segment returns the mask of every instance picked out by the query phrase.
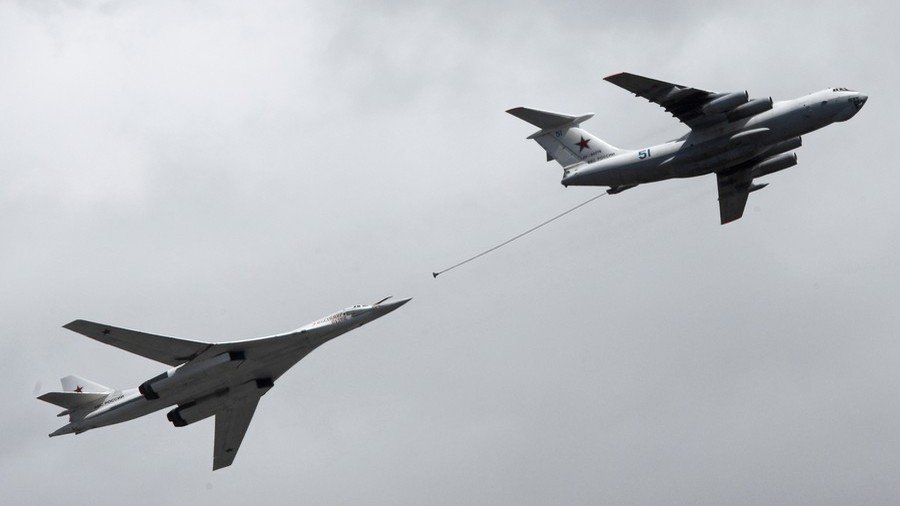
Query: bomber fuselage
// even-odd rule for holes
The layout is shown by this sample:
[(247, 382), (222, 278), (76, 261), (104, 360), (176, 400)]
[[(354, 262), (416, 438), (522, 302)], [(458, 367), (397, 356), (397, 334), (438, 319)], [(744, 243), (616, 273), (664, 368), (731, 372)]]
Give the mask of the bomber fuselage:
[[(337, 312), (291, 332), (263, 338), (216, 344), (222, 350), (209, 358), (193, 360), (144, 382), (140, 387), (112, 393), (97, 405), (88, 407), (83, 415), (56, 431), (51, 436), (81, 432), (134, 419), (171, 406), (214, 402), (218, 398), (238, 392), (243, 386), (253, 382), (263, 382), (262, 387), (270, 387), (275, 380), (312, 351), (326, 342), (392, 311), (410, 299), (373, 305), (359, 305)], [(248, 343), (258, 343), (265, 340), (267, 346), (248, 346)]]

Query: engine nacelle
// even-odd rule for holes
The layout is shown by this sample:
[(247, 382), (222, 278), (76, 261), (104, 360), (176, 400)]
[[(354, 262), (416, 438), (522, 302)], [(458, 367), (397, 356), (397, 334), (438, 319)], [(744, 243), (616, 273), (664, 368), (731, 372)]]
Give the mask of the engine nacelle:
[(150, 379), (139, 385), (138, 390), (146, 399), (151, 400), (158, 399), (159, 395), (153, 388), (153, 384), (170, 377), (178, 370), (173, 368), (161, 374)]
[(702, 106), (702, 109), (705, 114), (713, 114), (724, 113), (732, 110), (748, 101), (749, 95), (747, 91), (731, 93), (729, 93), (714, 99)]
[(195, 402), (186, 403), (171, 411), (167, 415), (168, 420), (172, 422), (174, 426), (179, 427), (186, 426), (214, 415), (223, 405), (214, 399), (209, 399), (199, 403)]
[(139, 392), (148, 400), (158, 399), (162, 395), (176, 387), (188, 382), (192, 383), (203, 380), (214, 373), (237, 367), (245, 360), (244, 352), (234, 351), (220, 354), (212, 358), (196, 362), (189, 362), (180, 367), (171, 369), (141, 384), (138, 388)]
[(799, 136), (778, 143), (770, 147), (765, 153), (767, 156), (772, 156), (792, 151), (802, 146), (802, 140)]
[(230, 388), (222, 389), (207, 397), (180, 405), (167, 414), (167, 418), (177, 427), (186, 426), (214, 415), (227, 407), (232, 403), (243, 400), (261, 397), (274, 385), (272, 378), (259, 378)]
[(727, 117), (728, 121), (732, 122), (750, 117), (772, 109), (773, 105), (773, 101), (771, 97), (766, 98), (755, 99), (738, 106), (727, 113)]
[(796, 153), (784, 153), (782, 154), (770, 157), (755, 165), (751, 171), (751, 177), (756, 178), (764, 176), (796, 165), (797, 161), (797, 157)]

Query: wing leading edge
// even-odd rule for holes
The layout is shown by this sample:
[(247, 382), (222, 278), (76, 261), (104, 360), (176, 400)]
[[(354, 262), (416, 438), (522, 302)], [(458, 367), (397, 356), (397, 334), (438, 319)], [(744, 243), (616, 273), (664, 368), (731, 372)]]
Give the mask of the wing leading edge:
[(706, 126), (711, 122), (711, 118), (703, 112), (702, 106), (716, 97), (716, 93), (624, 72), (609, 76), (604, 79), (636, 95), (659, 105), (689, 127), (693, 129)]

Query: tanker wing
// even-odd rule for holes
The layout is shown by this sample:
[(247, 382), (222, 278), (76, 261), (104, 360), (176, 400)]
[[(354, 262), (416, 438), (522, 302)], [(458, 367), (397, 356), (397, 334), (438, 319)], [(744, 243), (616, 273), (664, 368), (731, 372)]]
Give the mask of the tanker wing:
[(662, 107), (693, 130), (703, 129), (723, 122), (734, 121), (757, 114), (772, 107), (771, 99), (750, 100), (747, 90), (728, 93), (718, 93), (623, 72), (609, 76), (603, 79)]
[(801, 146), (801, 141), (798, 137), (771, 146), (763, 155), (734, 167), (723, 170), (716, 173), (717, 179), (721, 223), (725, 224), (741, 218), (744, 211), (749, 194), (766, 187), (768, 183), (754, 183), (754, 179), (794, 166), (797, 162), (796, 154), (788, 151)]
[(605, 77), (604, 79), (642, 98), (661, 106), (682, 122), (693, 129), (704, 126), (709, 119), (703, 110), (703, 106), (720, 95), (713, 92), (658, 80), (629, 73), (624, 72)]
[(725, 224), (736, 220), (742, 217), (751, 188), (750, 169), (749, 168), (743, 168), (729, 175), (717, 174), (718, 192), (719, 196), (718, 198), (721, 224)]

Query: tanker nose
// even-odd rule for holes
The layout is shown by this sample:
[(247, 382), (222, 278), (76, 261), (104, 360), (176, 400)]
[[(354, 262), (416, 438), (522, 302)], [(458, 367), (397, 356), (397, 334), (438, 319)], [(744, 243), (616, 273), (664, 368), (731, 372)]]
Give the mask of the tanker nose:
[(868, 98), (868, 96), (862, 93), (855, 93), (848, 98), (847, 99), (847, 104), (840, 108), (834, 119), (835, 121), (842, 122), (851, 118), (857, 114), (865, 104)]

